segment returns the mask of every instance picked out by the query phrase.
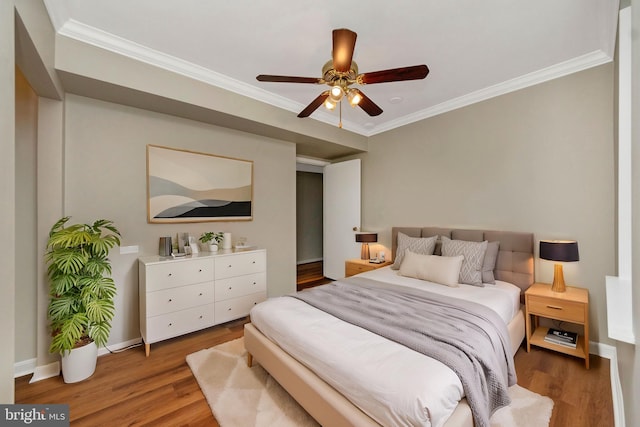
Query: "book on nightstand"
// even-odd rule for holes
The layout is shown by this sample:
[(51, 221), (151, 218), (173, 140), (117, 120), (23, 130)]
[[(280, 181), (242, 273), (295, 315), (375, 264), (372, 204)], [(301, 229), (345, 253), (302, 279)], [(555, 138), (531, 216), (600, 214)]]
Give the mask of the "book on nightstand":
[(547, 343), (548, 342), (576, 349), (577, 345), (578, 335), (577, 333), (550, 328), (547, 333), (544, 339)]

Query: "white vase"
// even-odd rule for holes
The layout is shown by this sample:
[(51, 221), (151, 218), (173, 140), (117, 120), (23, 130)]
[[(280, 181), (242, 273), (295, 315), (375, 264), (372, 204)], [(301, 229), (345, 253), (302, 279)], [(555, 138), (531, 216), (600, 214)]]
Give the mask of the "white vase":
[(73, 349), (69, 352), (65, 352), (62, 358), (62, 370), (63, 378), (65, 383), (73, 383), (78, 382), (90, 377), (95, 371), (97, 361), (98, 349), (94, 341), (89, 344), (78, 348)]
[(218, 250), (218, 245), (216, 244), (209, 244), (209, 252), (217, 252)]

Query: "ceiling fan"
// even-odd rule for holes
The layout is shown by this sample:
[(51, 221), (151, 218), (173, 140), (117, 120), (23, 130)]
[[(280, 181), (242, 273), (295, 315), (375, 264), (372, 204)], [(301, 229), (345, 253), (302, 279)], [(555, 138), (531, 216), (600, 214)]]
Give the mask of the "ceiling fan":
[(257, 80), (263, 82), (273, 82), (327, 84), (330, 88), (324, 91), (297, 115), (301, 118), (308, 117), (322, 104), (332, 111), (339, 103), (340, 107), (345, 96), (352, 107), (358, 106), (371, 116), (377, 116), (384, 111), (358, 89), (349, 87), (354, 84), (361, 85), (399, 81), (424, 79), (429, 72), (428, 66), (424, 65), (411, 66), (359, 74), (357, 64), (352, 60), (357, 36), (355, 32), (345, 29), (334, 29), (333, 34), (333, 44), (332, 59), (323, 66), (321, 78), (271, 75), (257, 75)]

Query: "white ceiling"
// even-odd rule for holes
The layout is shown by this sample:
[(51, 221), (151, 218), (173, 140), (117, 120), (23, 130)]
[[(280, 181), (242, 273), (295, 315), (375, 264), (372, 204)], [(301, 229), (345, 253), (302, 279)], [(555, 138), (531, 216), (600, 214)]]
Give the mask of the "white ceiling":
[[(296, 115), (326, 87), (312, 84), (262, 83), (255, 80), (257, 74), (267, 74), (320, 77), (323, 64), (331, 58), (331, 30), (346, 27), (358, 34), (354, 58), (362, 73), (421, 64), (429, 65), (430, 73), (425, 80), (368, 85), (360, 89), (384, 110), (382, 116), (370, 117), (360, 108), (343, 107), (343, 128), (368, 136), (485, 99), (610, 61), (613, 55), (619, 0), (417, 0), (397, 1), (379, 0), (343, 1), (273, 0), (267, 1), (145, 0), (44, 0), (55, 27), (59, 33), (175, 71), (288, 110)], [(339, 113), (326, 111), (322, 106), (310, 118), (337, 125)]]

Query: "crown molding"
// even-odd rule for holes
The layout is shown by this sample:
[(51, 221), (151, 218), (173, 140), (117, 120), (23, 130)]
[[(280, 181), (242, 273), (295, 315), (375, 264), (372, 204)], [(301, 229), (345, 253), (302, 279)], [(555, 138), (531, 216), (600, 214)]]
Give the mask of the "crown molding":
[[(149, 48), (69, 18), (58, 30), (60, 34), (122, 55), (212, 85), (294, 113), (298, 112), (306, 106), (294, 101), (189, 62)], [(471, 93), (439, 104), (392, 121), (386, 122), (371, 129), (367, 128), (343, 119), (343, 129), (368, 137), (460, 108), (498, 96), (528, 87), (612, 61), (612, 57), (601, 49), (581, 56)], [(335, 127), (337, 121), (335, 114), (317, 109), (312, 118)]]
[[(239, 94), (297, 114), (297, 113), (307, 106), (291, 100), (192, 63), (144, 46), (126, 39), (69, 18), (61, 27), (58, 32), (59, 34), (163, 69)], [(313, 119), (335, 126), (337, 122), (335, 115), (319, 110), (313, 113)], [(343, 119), (343, 128), (358, 134), (365, 135), (366, 131), (358, 125)]]
[(380, 125), (371, 130), (367, 136), (371, 136), (460, 108), (495, 97), (532, 86), (606, 63), (610, 62), (614, 59), (601, 50), (598, 50), (572, 59), (510, 80), (505, 82), (488, 87), (439, 104), (434, 106)]

